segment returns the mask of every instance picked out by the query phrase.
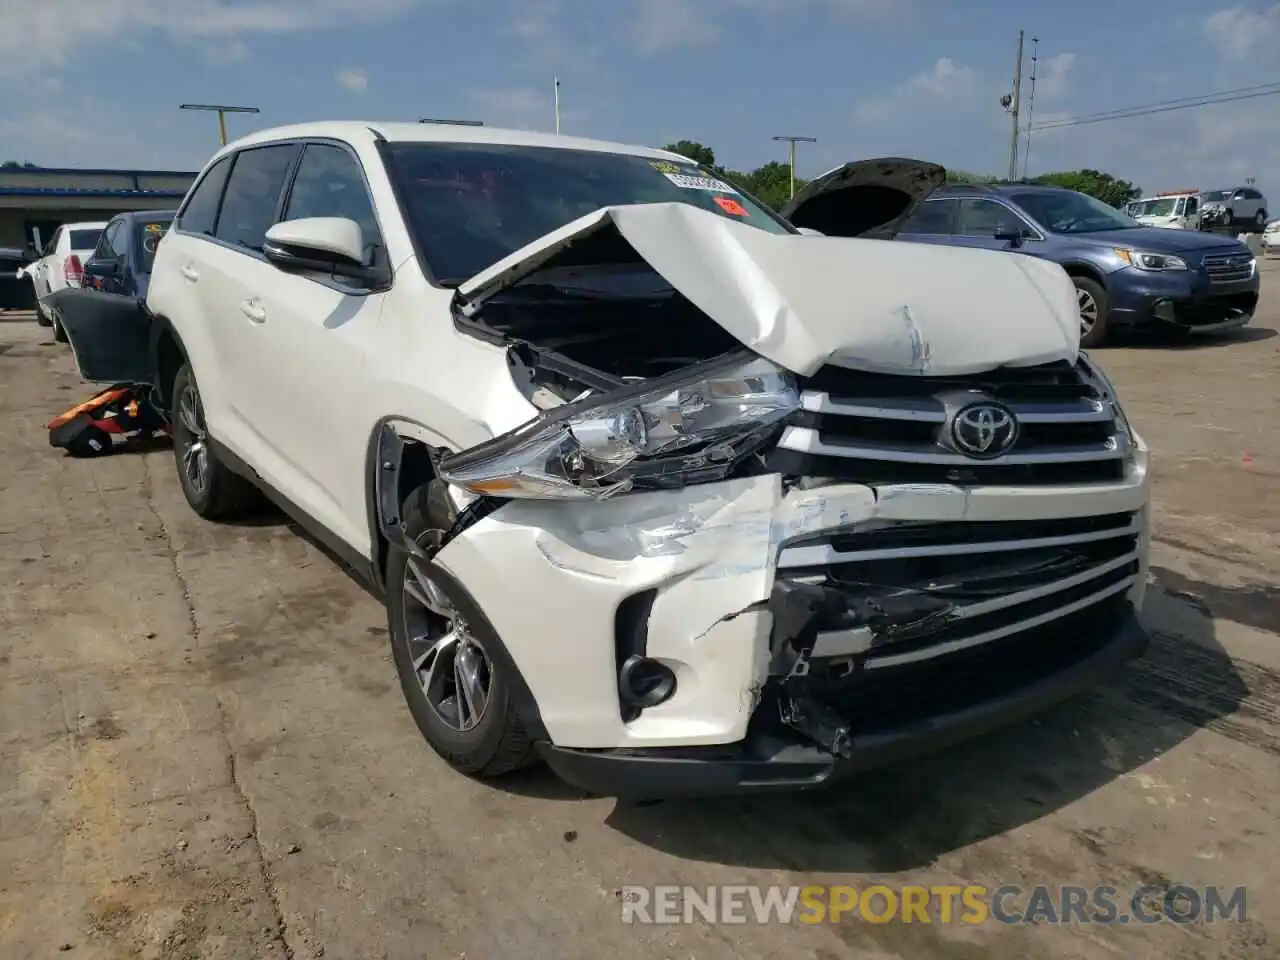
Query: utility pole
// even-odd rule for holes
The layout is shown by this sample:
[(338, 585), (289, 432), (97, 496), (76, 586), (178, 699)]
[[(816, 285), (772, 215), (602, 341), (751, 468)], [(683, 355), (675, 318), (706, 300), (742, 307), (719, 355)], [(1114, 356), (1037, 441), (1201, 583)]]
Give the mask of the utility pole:
[(255, 114), (260, 113), (259, 108), (243, 106), (198, 104), (181, 104), (179, 109), (188, 110), (216, 112), (218, 114), (221, 142), (224, 147), (228, 142), (225, 114), (230, 113), (238, 113)]
[(816, 138), (800, 136), (775, 136), (771, 139), (778, 141), (789, 142), (790, 189), (790, 197), (794, 198), (795, 192), (796, 148), (797, 142), (817, 143)]
[(1022, 160), (1023, 166), (1023, 179), (1027, 179), (1029, 168), (1029, 160), (1031, 144), (1038, 59), (1038, 37), (1032, 36), (1033, 47), (1031, 57), (1030, 87), (1026, 125), (1025, 145)]
[(1013, 182), (1017, 176), (1020, 94), (1023, 58), (1024, 31), (1020, 30), (1018, 34), (1017, 48), (1012, 93), (1002, 98), (1002, 102), (1012, 114), (1012, 130), (1011, 134), (1008, 179)]
[(560, 93), (560, 82), (557, 75), (554, 79), (554, 98), (555, 120), (555, 131), (558, 136), (561, 130)]

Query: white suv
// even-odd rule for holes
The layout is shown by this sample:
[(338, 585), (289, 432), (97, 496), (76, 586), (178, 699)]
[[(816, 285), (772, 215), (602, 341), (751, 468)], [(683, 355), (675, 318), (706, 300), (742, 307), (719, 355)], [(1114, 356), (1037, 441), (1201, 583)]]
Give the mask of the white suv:
[(1135, 614), (1145, 590), (1148, 457), (1102, 374), (1079, 353), (1075, 290), (1060, 266), (1012, 254), (838, 237), (888, 229), (946, 177), (940, 166), (896, 159), (846, 165), (806, 189), (785, 221), (688, 159), (648, 148), (467, 126), (328, 122), (264, 131), (222, 149), (201, 174), (157, 253), (145, 312), (72, 332), (91, 353), (132, 337), (173, 414), (176, 464), (187, 500), (201, 517), (230, 517), (263, 490), (384, 593), (402, 690), (424, 738), (459, 771), (492, 777), (542, 757), (564, 778), (599, 793), (650, 797), (814, 784), (1006, 723), (1082, 687), (1145, 649)]

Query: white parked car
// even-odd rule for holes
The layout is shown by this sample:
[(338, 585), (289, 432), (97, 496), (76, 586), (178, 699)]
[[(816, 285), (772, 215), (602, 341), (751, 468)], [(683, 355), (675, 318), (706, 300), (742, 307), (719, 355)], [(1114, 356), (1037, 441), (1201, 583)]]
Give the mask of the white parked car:
[(908, 160), (864, 161), (825, 179), (785, 221), (687, 159), (655, 149), (471, 126), (319, 122), (260, 132), (221, 149), (197, 180), (157, 253), (147, 301), (68, 327), (80, 365), (104, 379), (150, 375), (174, 417), (176, 467), (188, 504), (209, 520), (236, 515), (264, 491), (384, 593), (401, 688), (424, 738), (460, 772), (495, 777), (543, 756), (562, 777), (597, 792), (640, 797), (810, 785), (1006, 724), (1104, 677), (1146, 647), (1135, 613), (1142, 603), (1147, 566), (1147, 448), (1126, 422), (1107, 377), (1079, 351), (1076, 290), (1058, 265), (1008, 253), (857, 238), (896, 223), (946, 178), (942, 167)]
[(1280, 251), (1280, 217), (1270, 221), (1265, 228), (1261, 236), (1260, 240), (1264, 253), (1268, 255), (1276, 251)]
[(65, 335), (55, 311), (51, 310), (47, 302), (51, 295), (69, 287), (80, 287), (82, 280), (84, 263), (92, 255), (106, 222), (81, 222), (64, 224), (57, 229), (44, 247), (42, 257), (24, 269), (25, 274), (30, 277), (34, 286), (37, 303), (38, 322), (46, 326), (53, 326), (56, 338), (64, 341)]

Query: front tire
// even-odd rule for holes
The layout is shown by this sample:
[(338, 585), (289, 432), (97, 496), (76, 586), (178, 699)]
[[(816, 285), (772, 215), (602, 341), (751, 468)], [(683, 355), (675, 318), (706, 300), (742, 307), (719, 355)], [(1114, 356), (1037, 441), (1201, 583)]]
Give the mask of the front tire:
[(259, 502), (258, 491), (250, 482), (234, 473), (220, 461), (210, 443), (198, 387), (190, 365), (184, 363), (175, 376), (172, 393), (173, 407), (171, 418), (173, 434), (173, 448), (180, 484), (187, 502), (198, 515), (207, 520), (227, 520), (249, 513)]
[(1106, 290), (1092, 278), (1081, 276), (1072, 276), (1072, 280), (1076, 288), (1079, 313), (1080, 331), (1080, 346), (1085, 349), (1095, 348), (1103, 344), (1109, 338), (1109, 304)]
[[(393, 658), (406, 701), (418, 728), (432, 749), (454, 768), (465, 775), (488, 779), (510, 773), (536, 762), (537, 755), (517, 711), (513, 692), (516, 681), (502, 664), (510, 662), (493, 654), (500, 641), (492, 625), (481, 615), (468, 621), (457, 612), (472, 606), (456, 596), (458, 588), (431, 563), (412, 558), (404, 551), (394, 547), (387, 562), (387, 607)], [(418, 543), (425, 544), (452, 527), (456, 515), (443, 484), (435, 480), (411, 494), (402, 508), (406, 533)]]

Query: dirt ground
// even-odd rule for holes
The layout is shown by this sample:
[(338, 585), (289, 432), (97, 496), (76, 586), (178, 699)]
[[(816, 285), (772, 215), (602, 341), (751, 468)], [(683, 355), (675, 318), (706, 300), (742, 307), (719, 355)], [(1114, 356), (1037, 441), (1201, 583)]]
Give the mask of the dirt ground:
[[(1266, 265), (1263, 311), (1251, 329), (1191, 346), (1140, 342), (1097, 352), (1154, 452), (1155, 590), (1144, 616), (1156, 639), (1149, 655), (1101, 688), (1031, 722), (909, 767), (881, 772), (838, 791), (810, 796), (635, 806), (580, 795), (539, 770), (497, 787), (451, 774), (418, 737), (396, 686), (381, 606), (277, 515), (239, 527), (204, 524), (185, 507), (168, 451), (77, 462), (48, 447), (44, 422), (84, 394), (67, 349), (25, 317), (0, 321), (0, 605), (0, 958), (32, 958), (505, 958), (903, 958), (1259, 958), (1280, 956), (1280, 905), (1266, 896), (1280, 881), (1280, 438), (1280, 261)], [(620, 922), (619, 888), (626, 884), (845, 883), (1104, 884), (1125, 893), (1144, 883), (1247, 886), (1247, 923), (1071, 926), (881, 924), (632, 926)]]

